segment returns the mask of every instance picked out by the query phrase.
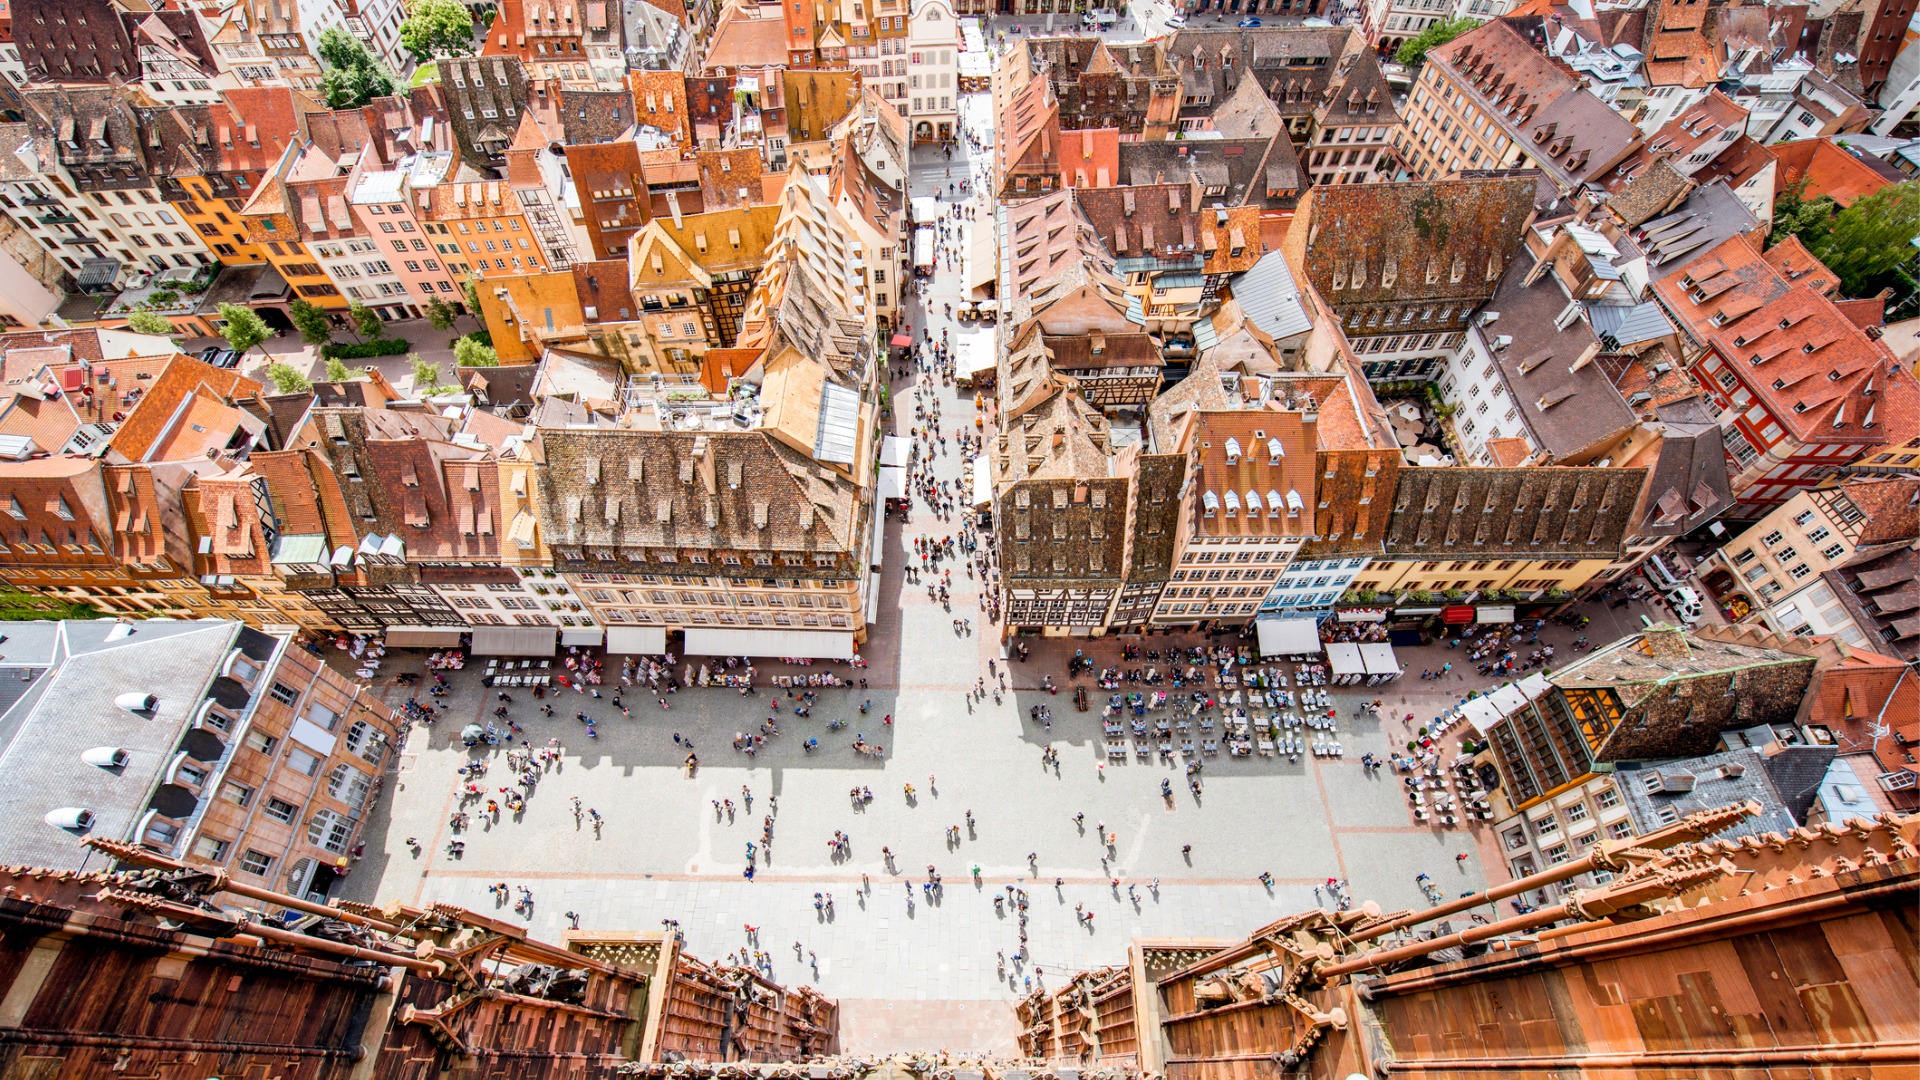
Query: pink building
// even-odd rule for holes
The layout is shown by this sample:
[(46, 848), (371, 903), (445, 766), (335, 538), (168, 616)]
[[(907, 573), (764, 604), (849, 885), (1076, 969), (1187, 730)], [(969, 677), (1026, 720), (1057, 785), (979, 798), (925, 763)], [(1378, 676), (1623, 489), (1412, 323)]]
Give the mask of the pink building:
[(420, 214), (420, 203), (451, 167), (454, 155), (444, 151), (410, 155), (392, 169), (381, 169), (370, 149), (356, 166), (350, 182), (348, 199), (362, 235), (371, 240), (374, 250), (355, 267), (360, 274), (337, 283), (353, 299), (375, 309), (387, 320), (422, 317), (427, 300), (436, 298), (455, 305), (462, 303), (461, 285), (441, 260)]

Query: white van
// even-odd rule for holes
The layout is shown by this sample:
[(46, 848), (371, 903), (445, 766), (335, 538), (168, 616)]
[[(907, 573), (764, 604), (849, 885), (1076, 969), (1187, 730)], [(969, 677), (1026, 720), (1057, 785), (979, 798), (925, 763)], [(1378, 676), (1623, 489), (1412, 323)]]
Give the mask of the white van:
[(1658, 553), (1648, 558), (1643, 567), (1643, 573), (1656, 590), (1664, 594), (1669, 593), (1683, 585), (1683, 580), (1673, 572)]
[(1703, 617), (1702, 601), (1698, 593), (1692, 587), (1683, 585), (1665, 595), (1676, 616), (1683, 624), (1690, 627), (1699, 623)]

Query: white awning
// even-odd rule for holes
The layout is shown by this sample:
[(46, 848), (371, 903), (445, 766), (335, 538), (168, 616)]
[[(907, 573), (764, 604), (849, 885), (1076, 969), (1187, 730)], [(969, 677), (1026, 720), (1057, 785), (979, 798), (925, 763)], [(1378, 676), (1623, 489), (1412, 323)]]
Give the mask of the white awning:
[(881, 588), (881, 576), (877, 571), (869, 575), (867, 582), (867, 597), (865, 611), (865, 617), (869, 627), (877, 621)]
[(1368, 675), (1399, 674), (1402, 670), (1391, 645), (1384, 643), (1363, 643), (1359, 647), (1365, 670)]
[(385, 630), (385, 644), (391, 648), (428, 648), (457, 647), (461, 642), (466, 628), (456, 627), (390, 626)]
[(666, 629), (659, 627), (614, 626), (607, 629), (607, 651), (611, 654), (633, 654), (656, 655), (666, 653)]
[[(878, 570), (883, 564), (884, 560), (886, 536), (886, 517), (883, 504), (876, 502), (872, 509), (873, 520), (869, 556), (869, 567)], [(883, 469), (883, 473), (893, 470)]]
[(911, 447), (910, 441), (906, 437), (892, 436), (885, 436), (882, 443), (881, 462), (882, 466), (896, 466), (903, 467), (907, 465)]
[(604, 631), (597, 627), (578, 628), (580, 627), (562, 628), (560, 636), (560, 645), (564, 647), (571, 646), (596, 646), (601, 644), (604, 639)]
[(1358, 644), (1347, 642), (1332, 642), (1325, 646), (1330, 673), (1335, 676), (1364, 674), (1364, 665)]
[(1527, 704), (1528, 698), (1517, 686), (1509, 684), (1500, 687), (1491, 693), (1485, 696), (1500, 712), (1503, 716), (1512, 714)]
[(1481, 624), (1510, 623), (1515, 622), (1516, 612), (1515, 606), (1482, 606), (1476, 609), (1476, 623)]
[(766, 630), (687, 628), (685, 654), (691, 656), (802, 657), (816, 659), (850, 659), (855, 653), (852, 631)]
[(1387, 615), (1384, 610), (1364, 609), (1348, 609), (1339, 611), (1336, 616), (1337, 621), (1343, 623), (1378, 623), (1386, 621)]
[(534, 627), (505, 627), (483, 626), (473, 628), (472, 652), (477, 655), (520, 656), (553, 656), (557, 647), (556, 629), (550, 626)]
[(953, 350), (957, 378), (970, 380), (976, 374), (994, 369), (997, 364), (995, 331), (984, 329), (958, 332), (952, 336)]
[(1487, 698), (1477, 698), (1466, 702), (1459, 707), (1458, 714), (1463, 717), (1474, 727), (1477, 732), (1484, 735), (1493, 725), (1499, 722), (1503, 715), (1495, 705)]
[(931, 270), (935, 261), (936, 245), (935, 234), (931, 228), (922, 228), (916, 231), (914, 242), (915, 267)]
[(973, 503), (976, 508), (989, 507), (992, 500), (992, 487), (990, 463), (984, 454), (973, 459), (972, 470), (972, 493)]
[(996, 282), (998, 266), (995, 230), (976, 225), (972, 228), (965, 266), (965, 287), (968, 292), (983, 289)]
[(895, 466), (882, 466), (878, 480), (878, 496), (883, 499), (902, 499), (906, 497), (907, 489), (906, 469)]
[(940, 201), (934, 197), (912, 197), (910, 201), (913, 222), (917, 225), (931, 223), (939, 219), (941, 215)]
[(1263, 657), (1283, 655), (1319, 653), (1321, 649), (1316, 620), (1309, 618), (1278, 618), (1274, 619), (1259, 619), (1256, 624), (1260, 649)]

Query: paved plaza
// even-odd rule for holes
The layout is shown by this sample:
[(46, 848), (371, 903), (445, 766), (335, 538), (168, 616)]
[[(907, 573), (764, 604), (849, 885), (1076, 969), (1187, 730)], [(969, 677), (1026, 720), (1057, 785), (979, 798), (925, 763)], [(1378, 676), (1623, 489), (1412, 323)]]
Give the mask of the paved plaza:
[[(491, 789), (511, 783), (497, 749), (465, 750), (457, 738), (463, 723), (488, 720), (496, 702), (473, 669), (457, 673), (442, 721), (414, 731), (366, 831), (367, 853), (341, 888), (355, 900), (448, 901), (525, 923), (538, 936), (558, 938), (571, 910), (589, 930), (649, 930), (675, 919), (693, 954), (716, 961), (747, 944), (742, 926), (753, 923), (779, 981), (813, 983), (844, 1002), (847, 1049), (1010, 1049), (1013, 1001), (1033, 981), (1052, 986), (1073, 970), (1123, 962), (1131, 937), (1235, 938), (1325, 897), (1315, 889), (1329, 878), (1349, 879), (1353, 896), (1391, 909), (1424, 903), (1415, 875), (1428, 872), (1448, 895), (1483, 884), (1474, 833), (1414, 827), (1397, 778), (1363, 771), (1359, 756), (1403, 747), (1408, 733), (1397, 720), (1355, 722), (1359, 702), (1385, 696), (1384, 715), (1430, 717), (1466, 692), (1464, 677), (1423, 684), (1412, 656), (1409, 677), (1387, 688), (1334, 688), (1344, 759), (1207, 758), (1202, 796), (1188, 794), (1180, 766), (1134, 760), (1106, 766), (1098, 710), (1085, 713), (1037, 688), (1046, 672), (1062, 683), (1073, 647), (1116, 660), (1118, 642), (1037, 641), (1031, 662), (1012, 665), (1012, 688), (1000, 704), (967, 693), (1002, 649), (978, 605), (977, 582), (954, 566), (951, 613), (902, 576), (913, 537), (958, 534), (918, 504), (911, 524), (889, 523), (879, 619), (861, 669), (870, 689), (827, 689), (806, 721), (781, 710), (780, 735), (752, 759), (729, 749), (736, 733), (758, 730), (776, 690), (685, 689), (662, 711), (647, 692), (628, 696), (629, 720), (603, 700), (561, 690), (547, 719), (523, 689), (512, 707), (532, 747), (558, 739), (565, 759), (544, 778), (522, 814), (468, 828), (463, 859), (447, 854), (448, 818), (459, 806), (457, 766), (472, 758), (492, 758)], [(965, 168), (927, 147), (917, 151), (913, 194), (929, 194)], [(1030, 901), (1030, 961), (1000, 965), (1019, 950), (1015, 913), (992, 902), (1012, 884)], [(974, 421), (971, 398), (940, 388), (941, 421), (949, 433)], [(914, 380), (893, 384), (897, 434), (914, 426)], [(774, 844), (759, 852), (755, 880), (741, 876), (767, 814), (775, 813)], [(531, 888), (535, 903), (525, 918), (487, 887)], [(958, 272), (940, 274), (920, 304), (939, 315)], [(935, 475), (960, 482), (965, 468), (950, 439)], [(575, 796), (605, 818), (600, 836), (571, 812)], [(856, 756), (849, 746), (856, 734), (885, 746), (884, 760)], [(689, 778), (675, 734), (694, 742), (701, 765)], [(1026, 718), (1042, 702), (1055, 711), (1050, 732)], [(582, 710), (599, 720), (595, 741), (572, 716)], [(931, 896), (920, 887), (932, 865), (944, 886)], [(1111, 856), (1095, 836), (1098, 825), (1118, 835)], [(836, 830), (850, 836), (848, 854), (831, 850)], [(973, 96), (966, 115), (979, 123), (985, 98)], [(383, 684), (379, 691), (397, 700), (417, 691)], [(872, 788), (872, 803), (856, 807), (853, 788)], [(815, 911), (815, 894), (832, 895), (832, 912)], [(954, 618), (972, 618), (972, 636), (956, 633)], [(1045, 747), (1058, 750), (1057, 767), (1042, 767)]]

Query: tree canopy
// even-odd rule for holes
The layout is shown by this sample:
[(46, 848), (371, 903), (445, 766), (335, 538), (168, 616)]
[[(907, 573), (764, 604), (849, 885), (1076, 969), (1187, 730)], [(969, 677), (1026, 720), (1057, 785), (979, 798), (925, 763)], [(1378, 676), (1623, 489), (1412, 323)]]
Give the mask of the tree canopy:
[(459, 310), (448, 302), (438, 297), (432, 297), (427, 300), (423, 310), (424, 316), (431, 326), (438, 330), (446, 331), (452, 328), (459, 316)]
[(333, 326), (325, 311), (304, 299), (294, 298), (288, 306), (288, 317), (306, 344), (317, 346), (327, 345), (332, 339)]
[(1804, 239), (1813, 255), (1839, 276), (1843, 294), (1853, 297), (1869, 297), (1890, 286), (1901, 298), (1914, 291), (1913, 277), (1899, 273), (1903, 264), (1911, 266), (1919, 256), (1912, 240), (1920, 234), (1920, 180), (1890, 185), (1835, 214), (1825, 235), (1816, 241)]
[(447, 384), (443, 383), (439, 364), (424, 359), (417, 353), (409, 354), (408, 359), (413, 378), (413, 388), (416, 395), (423, 397), (432, 395), (448, 388)]
[(449, 56), (470, 55), (473, 51), (473, 22), (470, 12), (461, 0), (411, 0), (407, 5), (408, 16), (400, 26), (401, 43), (417, 60), (424, 61)]
[(312, 390), (312, 382), (306, 375), (290, 364), (283, 362), (276, 362), (265, 368), (265, 375), (275, 386), (278, 391), (284, 394), (303, 393)]
[(491, 367), (498, 366), (497, 353), (493, 348), (471, 337), (463, 336), (456, 341), (454, 351), (457, 366), (466, 367)]
[(174, 334), (174, 327), (166, 317), (150, 311), (135, 311), (128, 316), (128, 329), (136, 333), (151, 335), (166, 336)]
[(1810, 199), (1805, 199), (1806, 177), (1778, 192), (1773, 210), (1773, 228), (1769, 238), (1769, 246), (1780, 242), (1791, 236), (1797, 237), (1811, 250), (1824, 242), (1831, 230), (1838, 207), (1831, 197), (1823, 195)]
[(218, 308), (219, 319), (224, 323), (220, 331), (221, 335), (234, 350), (243, 353), (248, 352), (269, 338), (272, 333), (263, 320), (251, 308), (229, 303), (221, 303)]
[(370, 308), (357, 302), (350, 302), (347, 313), (356, 333), (364, 340), (380, 338), (383, 327), (383, 323), (378, 314)]
[(375, 98), (393, 95), (396, 87), (392, 74), (367, 49), (360, 41), (339, 26), (322, 31), (317, 49), (324, 71), (321, 87), (327, 105), (332, 109), (361, 108)]
[(1400, 46), (1394, 58), (1400, 64), (1411, 67), (1422, 63), (1430, 50), (1447, 43), (1480, 24), (1480, 20), (1464, 17), (1454, 17), (1437, 21)]

